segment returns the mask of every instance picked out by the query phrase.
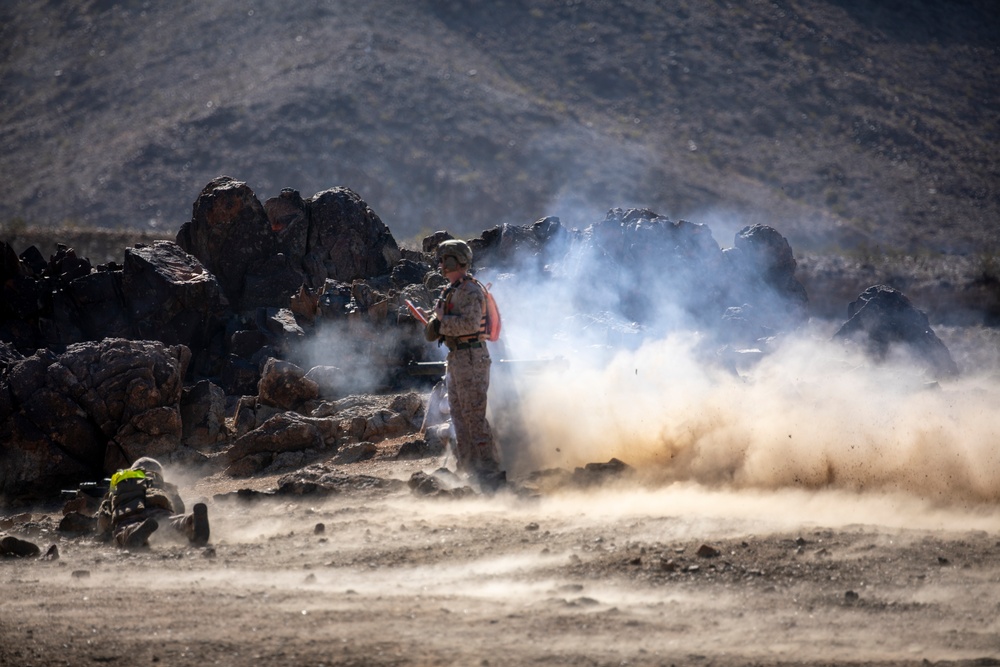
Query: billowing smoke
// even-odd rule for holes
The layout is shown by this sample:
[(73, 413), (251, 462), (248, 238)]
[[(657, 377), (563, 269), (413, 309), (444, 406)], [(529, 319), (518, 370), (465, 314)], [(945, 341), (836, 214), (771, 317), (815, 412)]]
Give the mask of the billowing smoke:
[[(532, 256), (517, 272), (480, 275), (490, 280), (504, 316), (504, 348), (496, 350), (491, 404), (505, 464), (513, 476), (548, 467), (572, 467), (616, 457), (638, 469), (642, 481), (656, 485), (685, 482), (723, 489), (836, 489), (852, 492), (901, 492), (935, 503), (994, 502), (1000, 498), (1000, 424), (994, 410), (1000, 396), (996, 367), (964, 368), (963, 376), (937, 382), (904, 348), (895, 349), (877, 363), (830, 337), (841, 323), (780, 319), (789, 313), (760, 306), (775, 303), (774, 294), (753, 294), (746, 289), (772, 290), (766, 283), (729, 286), (725, 265), (684, 264), (676, 259), (697, 254), (659, 241), (641, 227), (621, 257), (607, 251), (620, 231), (613, 227), (576, 237), (576, 249), (556, 258)], [(705, 305), (741, 306), (734, 298), (755, 300), (757, 312), (766, 311), (765, 325), (748, 330), (766, 334), (735, 339), (721, 312)], [(706, 227), (695, 235), (702, 243), (713, 238)]]
[(385, 390), (405, 369), (397, 367), (396, 360), (406, 357), (405, 350), (415, 345), (422, 345), (423, 341), (407, 329), (375, 323), (365, 314), (356, 314), (337, 319), (321, 320), (315, 333), (296, 346), (293, 355), (296, 361), (304, 368), (326, 367), (327, 372), (321, 375), (330, 393), (339, 395), (360, 394)]

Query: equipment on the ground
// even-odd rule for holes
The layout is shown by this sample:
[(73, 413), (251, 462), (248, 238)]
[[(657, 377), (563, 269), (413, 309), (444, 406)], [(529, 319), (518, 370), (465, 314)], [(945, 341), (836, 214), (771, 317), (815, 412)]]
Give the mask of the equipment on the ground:
[[(564, 357), (559, 356), (551, 359), (523, 360), (514, 360), (502, 359), (492, 362), (499, 365), (498, 370), (506, 370), (524, 373), (537, 373), (547, 370), (565, 370), (570, 365)], [(407, 366), (407, 372), (412, 376), (443, 376), (446, 371), (446, 361), (415, 362), (411, 361)]]

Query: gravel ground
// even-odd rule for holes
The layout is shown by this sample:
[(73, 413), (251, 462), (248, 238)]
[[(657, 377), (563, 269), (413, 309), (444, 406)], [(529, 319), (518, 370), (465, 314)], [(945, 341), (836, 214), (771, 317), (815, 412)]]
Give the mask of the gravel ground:
[(433, 471), (438, 460), (396, 461), (387, 450), (371, 461), (340, 467), (350, 479), (396, 480), (378, 489), (358, 484), (330, 496), (237, 498), (238, 488), (273, 489), (275, 477), (236, 482), (216, 475), (183, 485), (187, 498), (208, 500), (213, 532), (209, 546), (199, 549), (169, 542), (158, 532), (147, 550), (128, 552), (85, 538), (64, 538), (54, 530), (58, 511), (6, 518), (7, 531), (59, 551), (58, 559), (10, 558), (0, 559), (0, 664), (29, 667), (101, 664), (140, 665), (489, 665), (1000, 664), (1000, 514), (995, 505), (930, 505), (911, 496), (837, 491), (734, 491), (684, 483), (549, 489), (523, 482), (492, 497), (432, 498), (413, 495), (404, 482), (416, 470)]

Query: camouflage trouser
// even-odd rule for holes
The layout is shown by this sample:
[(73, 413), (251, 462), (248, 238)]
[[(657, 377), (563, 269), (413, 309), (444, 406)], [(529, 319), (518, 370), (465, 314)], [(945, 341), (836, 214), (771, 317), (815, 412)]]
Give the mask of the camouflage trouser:
[(456, 350), (451, 351), (447, 357), (448, 375), (447, 387), (450, 412), (456, 435), (456, 453), (459, 469), (469, 473), (495, 472), (500, 469), (499, 459), (486, 413), (491, 361), (486, 346), (480, 348)]
[(145, 519), (153, 518), (161, 525), (168, 525), (176, 535), (192, 540), (194, 535), (194, 514), (180, 515), (174, 515), (164, 510), (147, 510), (131, 521), (114, 526), (112, 533), (114, 540), (118, 546), (126, 546), (131, 535), (141, 526)]

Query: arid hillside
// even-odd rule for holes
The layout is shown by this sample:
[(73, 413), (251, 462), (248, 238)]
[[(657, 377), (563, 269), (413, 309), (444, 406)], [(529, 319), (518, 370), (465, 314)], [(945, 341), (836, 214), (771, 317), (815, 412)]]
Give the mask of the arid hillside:
[(861, 0), (794, 0), (705, 3), (688, 0), (559, 1), (378, 0), (362, 3), (316, 0), (279, 5), (258, 0), (154, 3), (143, 0), (40, 3), (14, 0), (0, 6), (0, 176), (6, 187), (0, 223), (6, 230), (69, 225), (144, 230), (172, 239), (204, 184), (221, 173), (246, 181), (263, 200), (290, 186), (306, 197), (338, 184), (356, 189), (404, 244), (436, 228), (470, 236), (500, 223), (526, 224), (545, 215), (558, 215), (568, 227), (586, 227), (614, 207), (647, 207), (663, 215), (708, 223), (722, 246), (746, 223), (771, 223), (799, 250), (884, 249), (901, 252), (990, 253), (1000, 247), (999, 15), (987, 0), (866, 3)]

